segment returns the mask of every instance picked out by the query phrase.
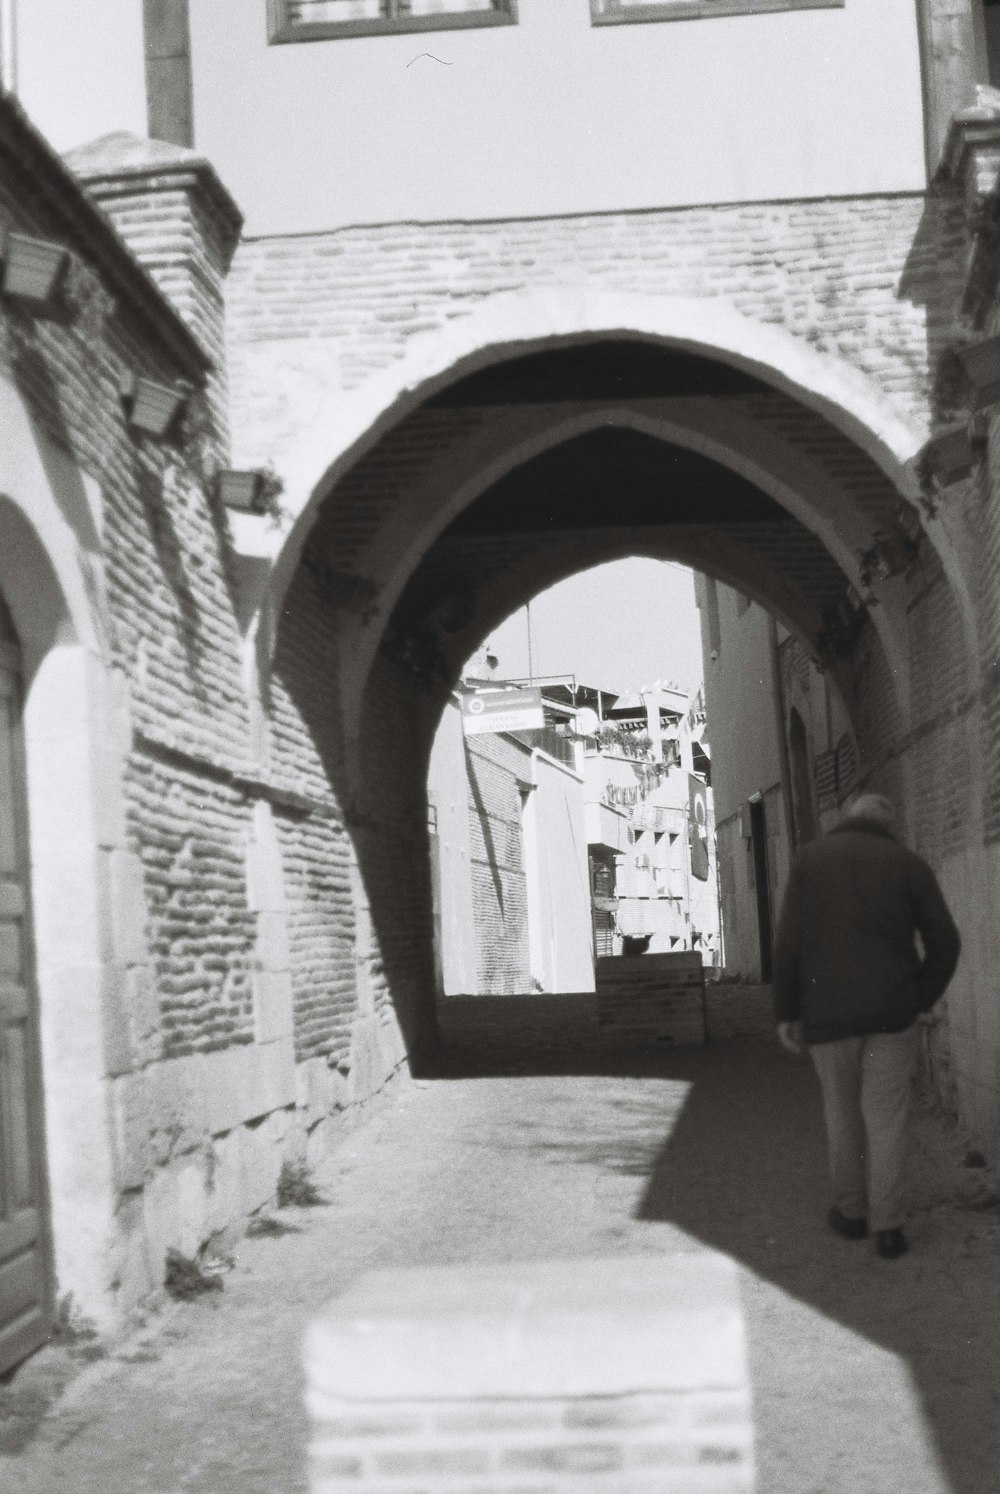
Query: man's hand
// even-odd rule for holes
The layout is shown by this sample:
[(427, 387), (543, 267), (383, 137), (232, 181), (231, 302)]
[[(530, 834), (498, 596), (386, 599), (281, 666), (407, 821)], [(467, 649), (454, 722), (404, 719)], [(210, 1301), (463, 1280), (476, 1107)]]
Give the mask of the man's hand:
[(803, 1044), (801, 1022), (797, 1021), (790, 1022), (779, 1022), (777, 1027), (779, 1042), (790, 1052), (797, 1055), (801, 1053)]

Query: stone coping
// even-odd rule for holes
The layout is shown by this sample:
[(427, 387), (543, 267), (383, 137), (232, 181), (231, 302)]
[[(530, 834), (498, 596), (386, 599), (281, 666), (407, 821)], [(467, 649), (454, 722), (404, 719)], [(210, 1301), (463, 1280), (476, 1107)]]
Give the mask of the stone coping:
[(495, 1265), (456, 1265), (368, 1273), (329, 1306), (308, 1331), (305, 1350), (308, 1384), (316, 1401), (615, 1396), (647, 1391), (682, 1392), (746, 1387), (743, 1323), (736, 1266), (727, 1256), (701, 1251), (632, 1257), (572, 1259)]

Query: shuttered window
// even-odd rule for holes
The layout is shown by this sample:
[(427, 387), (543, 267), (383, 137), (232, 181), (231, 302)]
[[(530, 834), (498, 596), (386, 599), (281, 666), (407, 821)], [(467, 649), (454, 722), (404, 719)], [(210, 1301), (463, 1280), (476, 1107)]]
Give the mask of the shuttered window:
[(270, 41), (281, 43), (387, 33), (508, 24), (516, 22), (516, 0), (270, 0)]
[(597, 25), (664, 20), (701, 19), (723, 16), (827, 8), (843, 8), (846, 0), (591, 0), (591, 15), (593, 23)]

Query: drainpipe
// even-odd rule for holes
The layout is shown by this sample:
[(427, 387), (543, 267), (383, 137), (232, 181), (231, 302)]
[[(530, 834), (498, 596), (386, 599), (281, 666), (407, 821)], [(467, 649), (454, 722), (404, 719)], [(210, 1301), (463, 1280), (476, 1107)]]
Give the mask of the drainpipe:
[(7, 94), (17, 95), (17, 18), (16, 14), (17, 0), (0, 0), (0, 85)]
[(977, 16), (969, 0), (916, 0), (924, 111), (925, 151), (928, 182), (932, 181), (939, 165), (950, 121), (955, 112), (974, 103), (976, 82), (984, 75), (980, 56), (983, 39), (978, 33)]
[(190, 148), (194, 143), (191, 56), (188, 0), (143, 0), (143, 16), (148, 130), (151, 138)]

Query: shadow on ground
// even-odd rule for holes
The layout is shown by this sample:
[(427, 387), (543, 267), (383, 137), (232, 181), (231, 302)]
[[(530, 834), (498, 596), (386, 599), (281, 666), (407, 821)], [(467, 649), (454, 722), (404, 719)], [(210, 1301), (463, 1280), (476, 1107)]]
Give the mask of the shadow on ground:
[[(658, 1152), (589, 1136), (558, 1144), (554, 1161), (587, 1163), (644, 1180), (637, 1218), (671, 1223), (823, 1315), (901, 1359), (908, 1371), (945, 1476), (955, 1494), (983, 1494), (1000, 1486), (1000, 1256), (1000, 1199), (983, 1184), (983, 1175), (963, 1170), (957, 1132), (950, 1142), (945, 1121), (922, 1101), (916, 1115), (909, 1256), (891, 1263), (877, 1260), (870, 1241), (850, 1245), (825, 1227), (827, 1197), (822, 1122), (817, 1088), (810, 1066), (759, 1036), (731, 1037), (703, 1048), (629, 1051), (560, 1030), (509, 1030), (504, 1040), (491, 1022), (487, 1042), (477, 1042), (472, 1021), (443, 1048), (437, 1067), (438, 1078), (572, 1074), (664, 1079), (686, 1088), (686, 1099), (671, 1119), (653, 1102), (636, 1097), (665, 1139)], [(877, 1396), (860, 1413), (876, 1420), (881, 1413)]]

